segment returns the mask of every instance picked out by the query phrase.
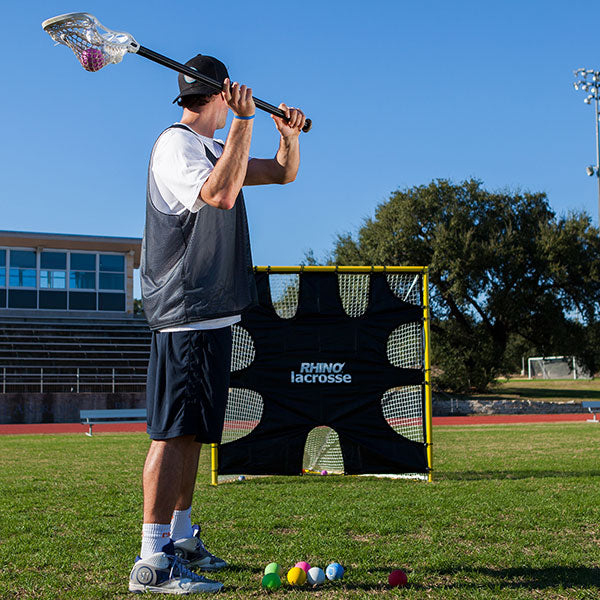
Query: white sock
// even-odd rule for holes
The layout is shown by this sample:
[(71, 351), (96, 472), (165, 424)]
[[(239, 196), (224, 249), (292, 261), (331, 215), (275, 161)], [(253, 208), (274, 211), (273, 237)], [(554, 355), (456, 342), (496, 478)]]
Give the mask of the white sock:
[(164, 546), (170, 542), (170, 524), (143, 523), (142, 540), (142, 545), (140, 555), (142, 559), (146, 559), (153, 554), (161, 552)]
[(191, 507), (186, 510), (174, 510), (171, 522), (171, 538), (175, 541), (186, 538), (190, 538), (193, 537), (193, 532), (191, 520)]

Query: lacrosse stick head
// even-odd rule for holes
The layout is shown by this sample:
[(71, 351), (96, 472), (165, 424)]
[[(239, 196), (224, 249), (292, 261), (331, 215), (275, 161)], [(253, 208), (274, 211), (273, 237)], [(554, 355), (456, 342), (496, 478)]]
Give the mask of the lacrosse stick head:
[(66, 45), (73, 51), (84, 68), (89, 71), (96, 71), (109, 64), (119, 63), (127, 52), (136, 53), (140, 46), (130, 34), (111, 30), (103, 26), (93, 15), (86, 13), (69, 13), (45, 20), (42, 24), (43, 29), (49, 34), (56, 43)]

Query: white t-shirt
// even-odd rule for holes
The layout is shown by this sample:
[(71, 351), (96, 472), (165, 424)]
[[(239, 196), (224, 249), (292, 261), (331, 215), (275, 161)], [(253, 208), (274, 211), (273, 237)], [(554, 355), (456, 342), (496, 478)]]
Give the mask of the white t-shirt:
[[(214, 167), (206, 155), (205, 146), (218, 158), (222, 155), (222, 141), (197, 134), (192, 129), (172, 128), (164, 132), (159, 138), (153, 151), (149, 173), (149, 188), (152, 201), (156, 209), (165, 214), (178, 215), (185, 211), (197, 212), (207, 205), (200, 198), (200, 190), (211, 173)], [(200, 321), (180, 326), (163, 328), (158, 332), (175, 332), (180, 331), (214, 329), (229, 326), (241, 320), (239, 315)]]

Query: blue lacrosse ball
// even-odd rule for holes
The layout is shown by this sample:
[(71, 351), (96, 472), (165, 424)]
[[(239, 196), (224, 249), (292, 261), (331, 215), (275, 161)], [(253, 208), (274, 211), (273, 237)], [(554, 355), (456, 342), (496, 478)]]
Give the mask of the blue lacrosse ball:
[(344, 574), (344, 569), (338, 562), (333, 562), (328, 565), (326, 569), (326, 574), (327, 578), (331, 581), (342, 579)]

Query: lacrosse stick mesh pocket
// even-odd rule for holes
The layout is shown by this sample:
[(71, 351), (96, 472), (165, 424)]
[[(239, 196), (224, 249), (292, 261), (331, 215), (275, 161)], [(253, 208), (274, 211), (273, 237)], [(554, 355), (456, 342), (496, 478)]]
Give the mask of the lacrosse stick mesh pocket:
[(128, 33), (112, 31), (103, 26), (95, 17), (86, 13), (72, 13), (48, 19), (41, 25), (56, 43), (68, 46), (73, 51), (84, 68), (89, 71), (96, 71), (108, 64), (114, 64), (119, 63), (127, 52), (136, 52), (139, 46), (132, 36)]

